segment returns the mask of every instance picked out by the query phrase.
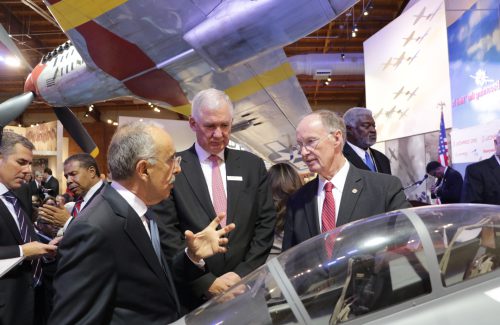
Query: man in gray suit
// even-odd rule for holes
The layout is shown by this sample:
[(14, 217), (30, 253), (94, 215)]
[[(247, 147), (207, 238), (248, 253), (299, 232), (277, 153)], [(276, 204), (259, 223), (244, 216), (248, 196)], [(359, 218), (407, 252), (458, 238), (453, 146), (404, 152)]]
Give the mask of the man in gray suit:
[(203, 229), (218, 212), (226, 213), (227, 223), (234, 222), (237, 228), (229, 237), (231, 243), (227, 253), (211, 257), (206, 261), (210, 272), (192, 283), (187, 289), (198, 300), (185, 301), (187, 307), (192, 308), (202, 303), (203, 299), (219, 294), (265, 262), (273, 242), (276, 213), (267, 179), (267, 173), (262, 159), (248, 152), (228, 149), (228, 145), (233, 115), (233, 106), (229, 98), (224, 92), (214, 89), (207, 89), (196, 95), (192, 105), (192, 114), (189, 120), (190, 127), (196, 134), (196, 143), (190, 148), (178, 154), (182, 157), (182, 171), (177, 177), (171, 200), (155, 210), (165, 215), (168, 235), (164, 237), (163, 243), (165, 250), (170, 250), (178, 244), (172, 238), (180, 239), (181, 235), (187, 228), (195, 231)]
[(305, 185), (294, 194), (289, 200), (285, 221), (283, 245), (284, 250), (296, 245), (310, 238), (344, 224), (374, 215), (398, 209), (410, 207), (404, 194), (402, 184), (398, 178), (390, 175), (374, 173), (356, 168), (347, 161), (342, 152), (345, 141), (346, 130), (343, 121), (332, 111), (316, 111), (304, 117), (298, 125), (296, 137), (299, 150), (310, 171), (319, 174), (316, 178)]

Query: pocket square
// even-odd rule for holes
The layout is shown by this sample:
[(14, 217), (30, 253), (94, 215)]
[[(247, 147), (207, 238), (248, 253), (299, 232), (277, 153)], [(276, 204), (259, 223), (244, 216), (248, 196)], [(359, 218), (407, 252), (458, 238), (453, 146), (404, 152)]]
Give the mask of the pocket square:
[(243, 177), (241, 176), (227, 176), (227, 181), (243, 181)]

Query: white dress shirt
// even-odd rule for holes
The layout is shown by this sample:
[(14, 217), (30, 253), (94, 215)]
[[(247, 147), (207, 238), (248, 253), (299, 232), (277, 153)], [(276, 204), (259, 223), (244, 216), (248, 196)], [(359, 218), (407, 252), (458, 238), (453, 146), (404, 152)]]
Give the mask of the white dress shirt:
[[(212, 163), (208, 158), (212, 155), (206, 151), (196, 142), (195, 144), (195, 148), (198, 158), (199, 159), (204, 176), (209, 192), (211, 199), (213, 203), (212, 184)], [(226, 171), (226, 167), (224, 157), (224, 149), (216, 155), (221, 159), (220, 161), (219, 168), (221, 175), (225, 193), (227, 198), (227, 188)]]
[(319, 224), (321, 231), (322, 219), (322, 212), (325, 195), (324, 186), (327, 181), (330, 181), (334, 186), (332, 193), (334, 198), (335, 204), (335, 221), (337, 224), (339, 208), (341, 203), (341, 198), (344, 187), (349, 169), (350, 164), (346, 159), (344, 164), (336, 174), (329, 180), (328, 180), (321, 176), (319, 176), (318, 182), (317, 197), (317, 201)]

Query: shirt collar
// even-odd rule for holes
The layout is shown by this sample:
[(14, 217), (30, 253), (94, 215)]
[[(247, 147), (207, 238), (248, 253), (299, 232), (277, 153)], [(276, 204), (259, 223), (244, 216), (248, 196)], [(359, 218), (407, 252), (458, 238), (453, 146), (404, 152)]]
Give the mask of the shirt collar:
[(143, 201), (133, 193), (131, 192), (116, 181), (111, 182), (111, 187), (115, 189), (121, 197), (123, 197), (136, 213), (139, 217), (144, 216), (147, 210), (147, 207)]
[(365, 152), (369, 152), (369, 148), (366, 150), (363, 149), (353, 144), (348, 141), (347, 140), (348, 145), (350, 145), (353, 150), (361, 157), (364, 159), (365, 157)]
[(83, 198), (84, 202), (88, 202), (90, 199), (101, 186), (104, 183), (102, 182), (104, 181), (100, 180), (95, 184), (94, 184), (84, 196)]
[[(198, 157), (200, 161), (204, 162), (205, 161), (211, 156), (211, 154), (205, 150), (196, 142), (195, 143), (195, 149)], [(222, 160), (220, 161), (224, 161), (224, 150), (223, 150), (216, 155)]]
[(2, 195), (8, 192), (10, 190), (2, 183), (0, 183), (0, 195)]
[(329, 180), (325, 179), (323, 176), (319, 175), (318, 189), (318, 193), (322, 191), (326, 182), (329, 181), (335, 186), (333, 187), (337, 189), (342, 193), (345, 185), (348, 172), (350, 167), (350, 164), (346, 159), (344, 164), (336, 174)]

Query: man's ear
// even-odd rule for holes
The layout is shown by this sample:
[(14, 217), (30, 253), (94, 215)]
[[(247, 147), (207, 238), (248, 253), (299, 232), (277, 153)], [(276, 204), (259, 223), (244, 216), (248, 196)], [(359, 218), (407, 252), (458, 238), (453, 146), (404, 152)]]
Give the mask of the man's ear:
[(139, 160), (136, 165), (136, 172), (139, 177), (145, 179), (149, 177), (148, 170), (148, 166), (149, 164), (147, 160)]
[(195, 131), (196, 122), (192, 116), (190, 116), (189, 119), (189, 125), (192, 130)]

